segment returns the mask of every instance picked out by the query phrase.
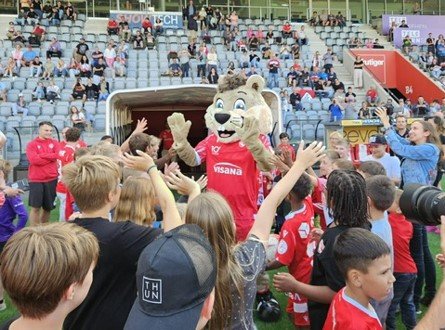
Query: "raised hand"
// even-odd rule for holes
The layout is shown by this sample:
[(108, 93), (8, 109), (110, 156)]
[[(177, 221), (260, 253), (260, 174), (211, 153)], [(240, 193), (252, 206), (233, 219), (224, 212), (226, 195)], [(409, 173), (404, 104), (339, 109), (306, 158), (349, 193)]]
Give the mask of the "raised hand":
[(387, 114), (386, 108), (377, 108), (375, 111), (375, 113), (380, 119), (382, 123), (385, 128), (389, 128), (391, 126), (390, 123), (389, 117)]
[(304, 147), (304, 141), (301, 141), (298, 149), (297, 156), (297, 160), (293, 166), (298, 164), (303, 165), (305, 169), (310, 167), (316, 163), (324, 157), (325, 146), (320, 142), (315, 141), (310, 144), (305, 150)]
[(200, 187), (201, 190), (205, 189), (207, 185), (208, 181), (208, 179), (206, 175), (202, 175), (196, 182)]
[(122, 159), (126, 167), (145, 172), (151, 167), (154, 165), (154, 161), (152, 157), (151, 157), (147, 154), (139, 150), (137, 150), (137, 152), (139, 156), (133, 156), (127, 153), (126, 152), (124, 156)]
[(133, 133), (135, 134), (138, 133), (143, 133), (148, 128), (147, 125), (148, 123), (146, 118), (143, 118), (139, 120), (138, 119), (136, 127)]
[(243, 125), (241, 126), (235, 126), (235, 130), (242, 142), (243, 142), (247, 145), (249, 145), (249, 141), (252, 139), (257, 140), (260, 133), (259, 122), (255, 117), (251, 116), (245, 116), (247, 117), (243, 117)]
[(173, 173), (180, 170), (178, 163), (174, 162), (173, 162), (169, 164), (170, 165), (165, 164), (164, 169), (164, 175), (169, 177), (170, 173)]
[(171, 172), (168, 176), (164, 176), (168, 187), (171, 189), (177, 190), (180, 194), (188, 196), (192, 194), (193, 192), (201, 190), (199, 184), (192, 179), (186, 176), (179, 171)]
[(179, 147), (180, 146), (187, 141), (187, 139), (190, 129), (191, 125), (191, 121), (185, 121), (185, 116), (181, 113), (174, 113), (166, 119), (169, 125), (175, 144), (175, 146)]

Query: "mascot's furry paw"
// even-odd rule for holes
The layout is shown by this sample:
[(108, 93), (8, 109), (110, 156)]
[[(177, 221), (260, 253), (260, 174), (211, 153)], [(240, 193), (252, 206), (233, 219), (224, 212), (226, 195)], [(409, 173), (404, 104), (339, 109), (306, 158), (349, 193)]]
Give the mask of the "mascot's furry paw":
[(238, 125), (235, 126), (235, 130), (241, 141), (248, 146), (256, 143), (258, 140), (260, 133), (260, 129), (259, 120), (256, 118), (252, 116), (244, 116), (246, 117), (242, 117), (242, 126), (238, 126)]
[(187, 143), (187, 139), (190, 129), (191, 125), (191, 121), (185, 121), (184, 115), (181, 113), (174, 113), (166, 119), (167, 121), (173, 136), (174, 142), (174, 147), (179, 148)]

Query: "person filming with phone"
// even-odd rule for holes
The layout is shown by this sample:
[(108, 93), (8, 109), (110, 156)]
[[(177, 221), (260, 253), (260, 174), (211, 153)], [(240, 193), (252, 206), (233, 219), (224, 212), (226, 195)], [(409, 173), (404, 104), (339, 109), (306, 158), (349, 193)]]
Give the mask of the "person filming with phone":
[[(403, 158), (401, 165), (401, 189), (404, 185), (416, 183), (429, 186), (434, 183), (437, 173), (437, 168), (440, 152), (440, 140), (437, 132), (431, 123), (421, 120), (417, 120), (412, 123), (407, 139), (398, 135), (390, 123), (386, 108), (377, 108), (375, 112), (380, 119), (383, 125), (387, 142), (390, 147), (395, 153)], [(420, 304), (429, 305), (436, 294), (436, 281), (435, 264), (428, 246), (427, 235), (425, 225), (418, 223), (413, 223), (413, 236), (410, 245), (411, 254), (416, 264), (418, 272), (414, 292), (414, 302), (416, 310), (420, 310)], [(425, 280), (425, 290), (424, 297), (421, 298), (424, 282)]]

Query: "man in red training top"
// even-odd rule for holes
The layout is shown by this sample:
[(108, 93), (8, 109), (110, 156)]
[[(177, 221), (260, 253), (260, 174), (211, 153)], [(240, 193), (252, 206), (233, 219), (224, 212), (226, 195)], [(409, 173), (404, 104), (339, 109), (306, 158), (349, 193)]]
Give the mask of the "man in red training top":
[(29, 198), (29, 205), (31, 208), (29, 217), (31, 225), (45, 223), (49, 221), (51, 211), (54, 207), (58, 174), (58, 164), (59, 142), (52, 138), (52, 134), (53, 126), (51, 122), (45, 121), (39, 123), (39, 136), (27, 144), (26, 152), (29, 162), (29, 170), (28, 177), (30, 189)]

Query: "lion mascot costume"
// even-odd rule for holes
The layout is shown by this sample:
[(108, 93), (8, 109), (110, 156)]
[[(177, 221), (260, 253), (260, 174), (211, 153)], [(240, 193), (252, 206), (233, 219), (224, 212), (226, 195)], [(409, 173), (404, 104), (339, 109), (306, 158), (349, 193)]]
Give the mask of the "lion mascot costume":
[(219, 79), (217, 92), (212, 103), (207, 109), (205, 116), (206, 126), (212, 133), (194, 148), (186, 141), (191, 125), (190, 121), (185, 121), (183, 114), (175, 112), (167, 119), (174, 139), (174, 148), (181, 159), (189, 166), (197, 166), (205, 162), (207, 165), (208, 189), (218, 192), (225, 197), (232, 209), (235, 219), (237, 241), (244, 240), (251, 229), (257, 209), (260, 171), (270, 171), (272, 167), (271, 163), (272, 151), (267, 135), (272, 129), (272, 113), (261, 93), (265, 83), (262, 77), (258, 75), (253, 75), (247, 79), (239, 74), (225, 75)]

